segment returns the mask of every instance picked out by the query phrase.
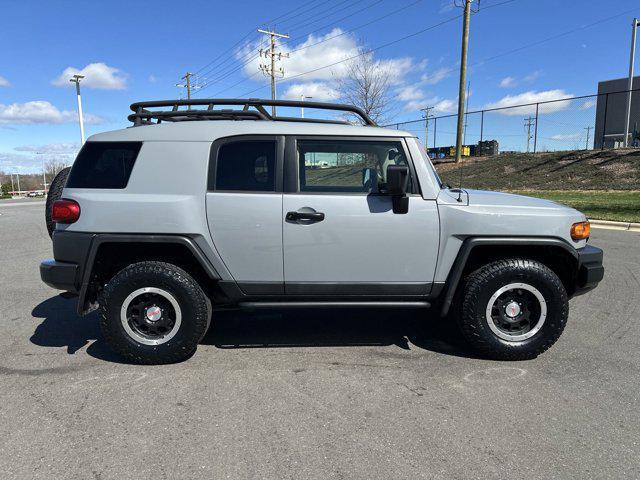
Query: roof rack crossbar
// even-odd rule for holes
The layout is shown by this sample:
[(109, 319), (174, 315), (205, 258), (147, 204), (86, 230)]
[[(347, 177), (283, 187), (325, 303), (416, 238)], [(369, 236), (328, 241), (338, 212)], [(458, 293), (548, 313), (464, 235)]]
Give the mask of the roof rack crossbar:
[[(130, 107), (133, 113), (127, 117), (136, 126), (154, 124), (153, 120), (159, 123), (163, 121), (180, 121), (226, 119), (243, 120), (243, 119), (277, 121), (294, 121), (347, 124), (350, 122), (339, 120), (327, 120), (306, 118), (280, 117), (271, 115), (264, 107), (269, 106), (292, 107), (331, 110), (347, 112), (356, 115), (361, 118), (365, 125), (372, 126), (378, 126), (363, 109), (351, 105), (304, 101), (260, 99), (251, 98), (249, 99), (201, 99), (167, 100), (140, 102), (133, 103)], [(215, 105), (234, 106), (242, 106), (242, 110), (214, 110)], [(171, 108), (171, 110), (149, 110), (149, 108), (162, 108), (160, 107)], [(186, 106), (188, 110), (179, 110), (179, 106)], [(206, 107), (202, 109), (193, 109), (194, 106)], [(251, 106), (256, 110), (250, 110)]]

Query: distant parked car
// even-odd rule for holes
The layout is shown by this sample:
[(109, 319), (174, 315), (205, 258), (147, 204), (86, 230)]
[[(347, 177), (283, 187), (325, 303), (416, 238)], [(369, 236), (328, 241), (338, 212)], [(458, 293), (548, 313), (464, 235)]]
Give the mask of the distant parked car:
[(32, 198), (37, 196), (39, 194), (36, 192), (30, 192), (27, 194), (27, 198), (28, 197)]

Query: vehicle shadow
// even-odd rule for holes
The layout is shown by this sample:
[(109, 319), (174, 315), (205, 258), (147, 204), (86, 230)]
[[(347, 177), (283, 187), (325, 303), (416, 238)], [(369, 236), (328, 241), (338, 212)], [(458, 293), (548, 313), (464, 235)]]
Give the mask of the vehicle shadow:
[(107, 345), (101, 333), (97, 313), (94, 312), (84, 317), (79, 316), (76, 312), (76, 298), (67, 299), (60, 295), (56, 295), (42, 302), (32, 310), (32, 316), (43, 320), (36, 328), (29, 341), (36, 345), (46, 347), (66, 347), (67, 353), (72, 355), (89, 344), (86, 351), (89, 355), (99, 359), (117, 363), (124, 363), (124, 360)]
[[(235, 310), (214, 312), (212, 327), (200, 343), (223, 349), (306, 347), (394, 346), (407, 350), (418, 348), (452, 356), (473, 357), (450, 320), (439, 318), (436, 311), (405, 309), (365, 309), (335, 308), (331, 309), (295, 309), (248, 311)], [(43, 319), (29, 339), (33, 344), (44, 347), (66, 347), (67, 353), (72, 355), (87, 345), (86, 353), (95, 358), (116, 363), (127, 363), (107, 345), (100, 330), (96, 311), (82, 318), (76, 312), (76, 300), (57, 295), (42, 302), (33, 309), (32, 316)]]
[(394, 346), (407, 350), (417, 348), (453, 356), (474, 357), (451, 320), (440, 318), (436, 311), (409, 309), (383, 309), (323, 308), (319, 309), (291, 309), (259, 311), (227, 311), (214, 314), (213, 326), (201, 343), (227, 349), (254, 348), (311, 347)]

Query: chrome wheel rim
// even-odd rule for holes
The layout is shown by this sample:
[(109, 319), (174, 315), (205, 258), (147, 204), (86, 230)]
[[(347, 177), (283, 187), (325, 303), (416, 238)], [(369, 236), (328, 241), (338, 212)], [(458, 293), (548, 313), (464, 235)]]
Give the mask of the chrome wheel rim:
[(538, 333), (544, 324), (547, 316), (547, 304), (541, 292), (531, 285), (524, 283), (510, 283), (497, 290), (489, 299), (485, 314), (488, 325), (492, 332), (501, 339), (511, 342), (519, 342), (532, 337)]
[(133, 291), (123, 302), (120, 315), (122, 325), (126, 333), (137, 342), (147, 345), (159, 345), (167, 342), (173, 338), (180, 328), (182, 317), (180, 307), (175, 297), (165, 290), (154, 287), (145, 287)]

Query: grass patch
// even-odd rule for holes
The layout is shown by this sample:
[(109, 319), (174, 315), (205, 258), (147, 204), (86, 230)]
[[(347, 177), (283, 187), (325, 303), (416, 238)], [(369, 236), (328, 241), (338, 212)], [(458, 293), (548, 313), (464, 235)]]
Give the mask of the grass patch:
[(552, 200), (579, 210), (592, 219), (632, 222), (640, 222), (640, 191), (595, 191), (557, 190), (518, 190), (512, 192), (524, 195)]

